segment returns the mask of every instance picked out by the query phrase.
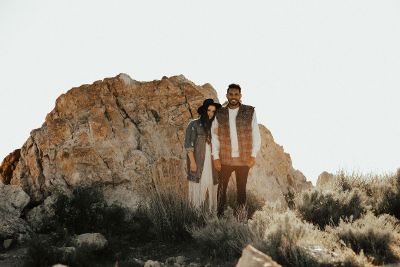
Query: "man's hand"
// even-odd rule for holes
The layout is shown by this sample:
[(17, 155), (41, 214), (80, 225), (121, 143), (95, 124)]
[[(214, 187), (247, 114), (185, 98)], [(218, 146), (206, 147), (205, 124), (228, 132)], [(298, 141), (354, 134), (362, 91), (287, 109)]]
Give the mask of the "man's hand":
[(255, 165), (256, 161), (255, 157), (250, 157), (247, 162), (248, 167), (251, 168)]
[(196, 172), (197, 170), (197, 166), (196, 161), (195, 163), (194, 161), (190, 163), (190, 171), (192, 172)]
[(215, 169), (219, 172), (220, 170), (221, 172), (221, 160), (219, 159), (215, 159), (217, 160), (213, 160)]

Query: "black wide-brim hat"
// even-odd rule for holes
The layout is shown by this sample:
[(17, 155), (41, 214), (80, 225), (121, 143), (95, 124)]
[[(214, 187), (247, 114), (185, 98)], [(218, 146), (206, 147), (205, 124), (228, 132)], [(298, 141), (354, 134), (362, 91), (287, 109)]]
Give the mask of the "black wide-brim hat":
[(207, 99), (203, 101), (203, 105), (198, 108), (197, 110), (198, 114), (203, 114), (201, 113), (207, 112), (209, 106), (212, 105), (216, 107), (216, 110), (222, 107), (222, 105), (216, 102), (215, 103), (213, 99)]

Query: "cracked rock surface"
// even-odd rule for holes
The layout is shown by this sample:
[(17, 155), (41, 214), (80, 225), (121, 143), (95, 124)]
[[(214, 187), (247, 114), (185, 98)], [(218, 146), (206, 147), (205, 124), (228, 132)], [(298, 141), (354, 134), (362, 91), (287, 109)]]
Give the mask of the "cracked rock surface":
[[(40, 203), (57, 188), (69, 190), (77, 186), (98, 184), (102, 185), (107, 201), (134, 208), (141, 199), (145, 198), (150, 190), (162, 188), (172, 188), (186, 194), (187, 186), (185, 167), (186, 153), (184, 149), (184, 140), (185, 130), (189, 120), (198, 115), (196, 111), (206, 97), (217, 100), (217, 93), (210, 84), (196, 85), (182, 75), (146, 82), (135, 81), (125, 74), (121, 74), (115, 77), (97, 81), (90, 85), (83, 85), (72, 89), (58, 97), (54, 109), (48, 114), (41, 128), (32, 130), (28, 139), (17, 154), (2, 164), (0, 177), (3, 183), (20, 186), (30, 197), (32, 203)], [(260, 126), (262, 138), (262, 147), (257, 159), (257, 164), (251, 172), (248, 181), (248, 188), (267, 200), (283, 200), (283, 194), (290, 189), (296, 191), (312, 186), (300, 171), (293, 169), (289, 154), (285, 153), (282, 147), (275, 143), (271, 134), (267, 128)]]

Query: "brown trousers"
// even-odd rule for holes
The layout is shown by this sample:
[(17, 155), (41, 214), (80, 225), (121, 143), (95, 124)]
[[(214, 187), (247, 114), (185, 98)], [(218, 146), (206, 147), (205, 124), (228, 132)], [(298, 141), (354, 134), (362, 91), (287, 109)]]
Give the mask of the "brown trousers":
[(249, 166), (238, 166), (222, 165), (219, 178), (218, 191), (218, 197), (217, 195), (218, 203), (218, 216), (222, 215), (224, 211), (226, 203), (226, 194), (229, 178), (234, 170), (236, 176), (237, 194), (237, 200), (238, 206), (244, 206), (246, 203), (246, 187), (249, 170)]

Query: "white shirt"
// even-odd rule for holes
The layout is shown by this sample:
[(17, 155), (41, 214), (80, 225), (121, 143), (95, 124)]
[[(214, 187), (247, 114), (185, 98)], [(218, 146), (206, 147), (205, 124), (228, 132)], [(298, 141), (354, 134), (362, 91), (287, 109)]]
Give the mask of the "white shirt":
[[(231, 150), (231, 157), (240, 157), (238, 139), (237, 135), (236, 122), (236, 118), (239, 108), (233, 109), (228, 108), (229, 112), (229, 126), (230, 130)], [(252, 119), (252, 151), (251, 156), (255, 158), (261, 146), (261, 138), (257, 121), (255, 110)], [(212, 154), (214, 159), (219, 159), (219, 152), (220, 144), (217, 133), (216, 134), (216, 129), (218, 129), (218, 122), (216, 116), (211, 126), (212, 146)]]

